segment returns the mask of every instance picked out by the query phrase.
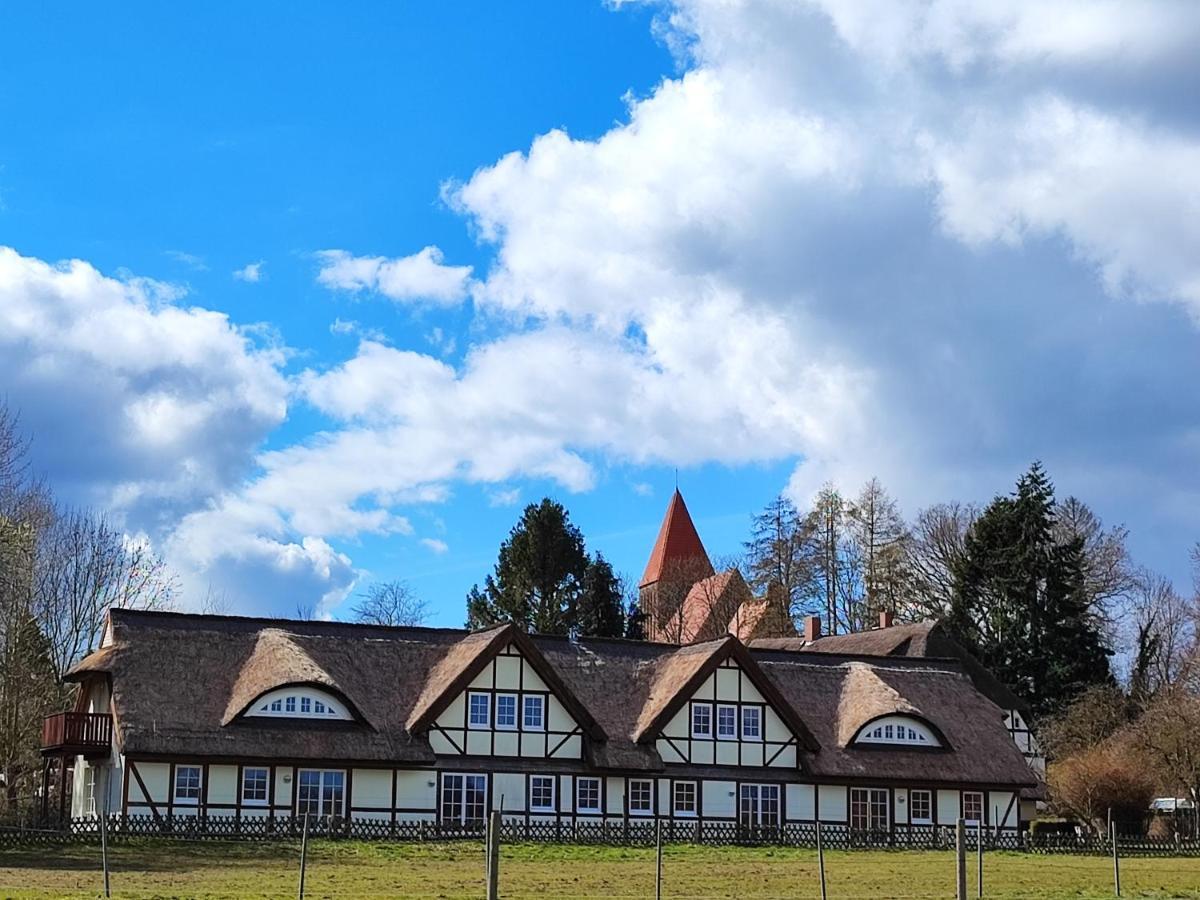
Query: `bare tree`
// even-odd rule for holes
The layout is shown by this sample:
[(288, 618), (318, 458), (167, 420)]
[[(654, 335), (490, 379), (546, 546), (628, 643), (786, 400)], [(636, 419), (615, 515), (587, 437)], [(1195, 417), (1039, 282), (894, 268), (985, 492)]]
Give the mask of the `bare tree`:
[(428, 616), (428, 608), (426, 602), (415, 595), (407, 583), (401, 580), (372, 583), (360, 597), (353, 609), (356, 622), (390, 626), (414, 626), (422, 624)]
[(776, 584), (784, 593), (789, 614), (796, 620), (821, 608), (820, 603), (813, 603), (813, 582), (815, 575), (814, 549), (812, 535), (814, 524), (809, 517), (802, 516), (790, 500), (781, 496), (771, 501), (753, 520), (751, 539), (745, 544), (746, 552), (747, 583), (756, 594), (764, 594)]
[(882, 610), (896, 612), (907, 581), (906, 548), (911, 539), (908, 529), (897, 504), (875, 477), (864, 485), (855, 501), (846, 510), (847, 549), (851, 563), (848, 568), (857, 575), (857, 589), (845, 596), (842, 613), (844, 625), (851, 631), (872, 627)]
[(59, 681), (72, 664), (96, 648), (106, 613), (111, 608), (153, 609), (171, 606), (177, 585), (161, 559), (142, 541), (132, 540), (109, 524), (103, 516), (81, 510), (59, 509), (52, 523), (38, 537), (33, 578), (33, 599), (35, 615), (50, 645), (55, 671)]
[(844, 533), (846, 502), (834, 485), (828, 482), (821, 490), (815, 499), (809, 519), (815, 569), (813, 588), (823, 607), (827, 634), (836, 634), (841, 617), (839, 611), (849, 593), (846, 585), (854, 580), (847, 568)]
[(715, 575), (737, 569), (738, 558), (731, 556), (715, 559), (716, 569), (707, 558), (699, 557), (674, 561), (665, 568), (660, 579), (648, 589), (642, 600), (647, 618), (647, 634), (652, 640), (676, 644), (711, 638), (709, 622), (723, 619), (717, 633), (722, 633), (736, 612), (738, 605), (749, 593), (748, 589), (740, 593), (724, 591), (724, 579), (718, 579)]
[(1130, 592), (1125, 628), (1129, 635), (1128, 644), (1133, 650), (1129, 666), (1129, 689), (1131, 697), (1138, 702), (1144, 702), (1164, 688), (1185, 683), (1196, 663), (1197, 631), (1197, 598), (1187, 599), (1177, 592), (1170, 580), (1144, 569), (1139, 572)]
[(919, 512), (912, 528), (912, 539), (906, 544), (907, 566), (911, 579), (908, 592), (898, 612), (908, 619), (941, 618), (949, 613), (954, 594), (956, 571), (966, 557), (966, 538), (979, 513), (978, 508), (970, 504), (949, 503), (935, 505)]
[[(1181, 790), (1200, 809), (1200, 696), (1179, 686), (1160, 692), (1132, 727), (1135, 746), (1141, 751), (1143, 763), (1155, 771), (1162, 785), (1172, 790)], [(1196, 825), (1200, 832), (1200, 818)]]
[(1102, 521), (1085, 503), (1074, 497), (1069, 497), (1055, 505), (1054, 539), (1057, 544), (1064, 546), (1074, 539), (1082, 540), (1083, 547), (1084, 588), (1094, 615), (1107, 624), (1116, 620), (1119, 605), (1137, 587), (1139, 575), (1132, 564), (1127, 549), (1128, 530), (1123, 526), (1105, 528)]

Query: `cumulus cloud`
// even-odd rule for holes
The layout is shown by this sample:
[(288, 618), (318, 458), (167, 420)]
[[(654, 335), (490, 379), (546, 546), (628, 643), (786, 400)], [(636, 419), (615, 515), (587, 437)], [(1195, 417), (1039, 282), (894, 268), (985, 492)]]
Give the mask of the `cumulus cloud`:
[(428, 246), (413, 255), (394, 259), (354, 256), (343, 250), (324, 250), (317, 254), (320, 264), (317, 280), (326, 287), (354, 292), (363, 291), (377, 292), (393, 300), (401, 302), (425, 301), (443, 305), (457, 304), (467, 297), (472, 266), (444, 266), (442, 250), (434, 246)]
[(249, 264), (232, 272), (234, 279), (250, 283), (258, 283), (264, 277), (263, 273), (264, 261), (260, 260)]

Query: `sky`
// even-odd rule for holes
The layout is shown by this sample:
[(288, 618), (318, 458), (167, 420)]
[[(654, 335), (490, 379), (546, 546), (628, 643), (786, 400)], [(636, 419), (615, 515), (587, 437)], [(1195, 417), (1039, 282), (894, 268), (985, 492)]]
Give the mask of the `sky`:
[(987, 502), (1039, 458), (1059, 486), (1129, 532), (1134, 560), (1189, 586), (1188, 550), (1200, 536), (1200, 158), (1200, 5), (1162, 0), (967, 3), (963, 0), (444, 1), (434, 4), (246, 4), (11, 7), (0, 35), (0, 396), (20, 412), (36, 466), (66, 502), (92, 507), (156, 549), (178, 575), (185, 609), (219, 596), (231, 613), (285, 616), (307, 606), (339, 618), (370, 582), (402, 578), (431, 606), (430, 624), (461, 625), (466, 591), (486, 574), (523, 505), (549, 495), (565, 503), (593, 549), (636, 581), (677, 481), (713, 556), (737, 553), (754, 512), (780, 492), (804, 506), (827, 480), (850, 492), (877, 475), (909, 515), (942, 500)]

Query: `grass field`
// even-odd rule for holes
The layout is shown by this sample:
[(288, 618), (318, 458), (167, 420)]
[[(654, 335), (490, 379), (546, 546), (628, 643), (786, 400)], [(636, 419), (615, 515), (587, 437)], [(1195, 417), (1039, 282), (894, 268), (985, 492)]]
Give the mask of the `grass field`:
[[(299, 849), (292, 844), (192, 843), (149, 840), (112, 847), (112, 896), (127, 898), (295, 898)], [(483, 896), (483, 848), (474, 844), (392, 845), (316, 841), (310, 846), (306, 896), (313, 898), (389, 897), (457, 898)], [(654, 850), (517, 845), (501, 851), (501, 896), (505, 898), (642, 898), (654, 896)], [(798, 898), (819, 896), (815, 853), (806, 850), (669, 846), (664, 853), (664, 896), (679, 898)], [(829, 852), (827, 856), (829, 898), (945, 898), (954, 896), (954, 864), (951, 852)], [(1104, 898), (1113, 896), (1111, 863), (1105, 858), (990, 853), (985, 859), (985, 896), (999, 898)], [(25, 898), (97, 897), (102, 887), (98, 847), (71, 846), (0, 850), (0, 897)], [(1122, 885), (1124, 897), (1200, 897), (1200, 859), (1122, 859)], [(970, 889), (974, 897), (975, 873), (973, 858), (969, 868)]]

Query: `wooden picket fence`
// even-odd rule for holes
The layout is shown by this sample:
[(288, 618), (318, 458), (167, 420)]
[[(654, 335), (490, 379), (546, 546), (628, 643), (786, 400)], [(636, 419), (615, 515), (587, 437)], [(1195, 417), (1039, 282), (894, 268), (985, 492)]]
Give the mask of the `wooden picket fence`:
[[(298, 841), (304, 828), (303, 817), (276, 817), (111, 815), (107, 820), (110, 842), (149, 837), (194, 840)], [(500, 837), (504, 843), (528, 842), (643, 847), (656, 845), (655, 820), (526, 822), (509, 818), (502, 823)], [(483, 841), (485, 823), (458, 824), (429, 821), (329, 817), (309, 820), (310, 837), (383, 842)], [(731, 822), (663, 820), (663, 841), (715, 846), (729, 845), (816, 848), (817, 826), (811, 823), (750, 827)], [(917, 827), (892, 831), (862, 831), (835, 824), (821, 824), (821, 839), (826, 850), (887, 849), (945, 850), (954, 848), (954, 829), (939, 827)], [(1112, 845), (1106, 837), (1086, 835), (996, 833), (983, 831), (984, 849), (1047, 854), (1110, 855)], [(59, 825), (38, 827), (0, 826), (0, 846), (54, 844), (100, 841), (100, 823), (96, 817), (75, 818)], [(1200, 856), (1200, 841), (1192, 839), (1119, 836), (1120, 856)], [(969, 828), (966, 843), (974, 851), (977, 833)]]

